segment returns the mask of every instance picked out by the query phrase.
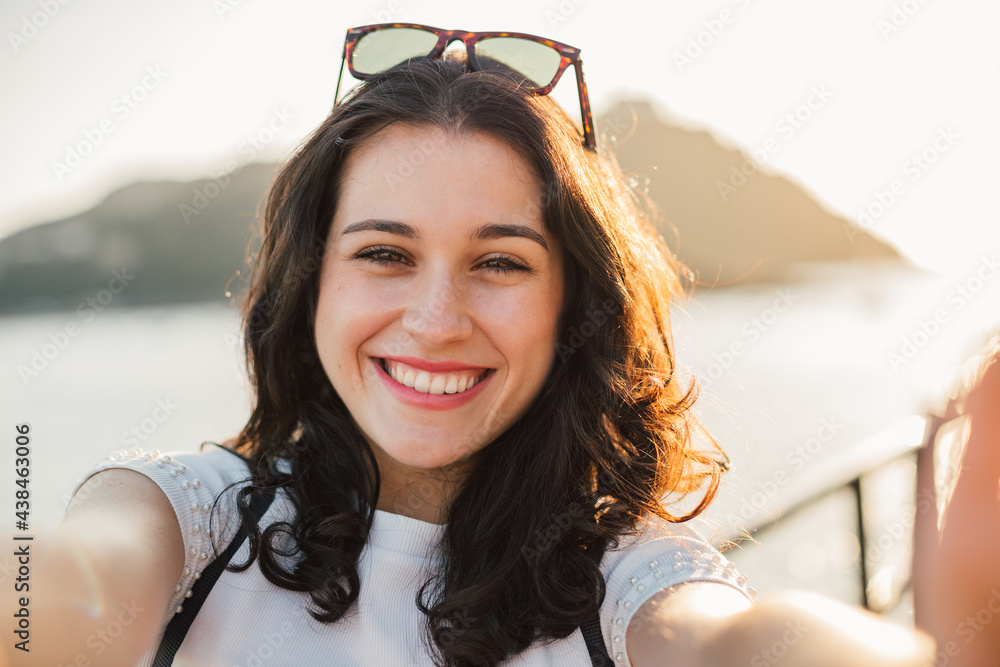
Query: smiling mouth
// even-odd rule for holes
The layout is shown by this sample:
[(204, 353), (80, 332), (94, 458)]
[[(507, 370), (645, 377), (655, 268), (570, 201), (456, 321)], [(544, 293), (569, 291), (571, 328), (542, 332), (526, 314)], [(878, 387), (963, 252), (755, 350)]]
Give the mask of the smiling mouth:
[(437, 394), (459, 394), (469, 390), (478, 384), (496, 369), (486, 369), (478, 375), (473, 375), (471, 370), (433, 373), (412, 367), (397, 361), (390, 362), (384, 358), (379, 358), (378, 362), (387, 375), (399, 384), (409, 387), (420, 393)]

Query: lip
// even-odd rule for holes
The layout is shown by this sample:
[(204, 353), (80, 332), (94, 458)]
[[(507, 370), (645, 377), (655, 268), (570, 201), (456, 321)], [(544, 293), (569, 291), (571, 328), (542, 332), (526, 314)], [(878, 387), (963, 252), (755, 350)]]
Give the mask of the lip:
[[(422, 393), (397, 382), (386, 372), (381, 363), (381, 358), (369, 357), (371, 362), (375, 368), (376, 372), (387, 388), (400, 402), (413, 407), (435, 411), (451, 410), (463, 406), (480, 394), (496, 373), (492, 370), (472, 388), (458, 394), (436, 394)], [(407, 363), (405, 357), (385, 357)], [(464, 366), (463, 368), (480, 368)]]
[(379, 358), (389, 359), (400, 362), (416, 368), (430, 372), (444, 372), (460, 370), (487, 370), (487, 367), (470, 365), (455, 361), (432, 361), (414, 357), (402, 356), (387, 356)]

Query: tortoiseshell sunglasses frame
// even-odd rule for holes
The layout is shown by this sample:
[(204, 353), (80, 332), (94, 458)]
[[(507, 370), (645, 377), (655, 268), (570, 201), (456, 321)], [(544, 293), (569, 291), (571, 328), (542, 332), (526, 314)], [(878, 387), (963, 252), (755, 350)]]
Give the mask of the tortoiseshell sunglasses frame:
[(568, 67), (572, 64), (575, 70), (584, 134), (583, 146), (591, 150), (596, 150), (596, 139), (588, 93), (583, 71), (579, 48), (536, 35), (514, 32), (472, 32), (460, 30), (445, 30), (430, 26), (410, 23), (381, 23), (352, 28), (347, 31), (334, 99), (336, 107), (345, 61), (353, 77), (361, 80), (370, 78), (378, 74), (361, 74), (356, 71), (353, 64), (354, 50), (359, 39), (365, 35), (378, 30), (390, 28), (410, 28), (423, 30), (435, 34), (438, 40), (431, 52), (422, 58), (439, 58), (450, 43), (456, 40), (462, 41), (466, 49), (470, 66), (475, 70), (480, 70), (475, 48), (476, 42), (489, 37), (513, 37), (534, 41), (552, 48), (560, 55), (560, 64), (551, 81), (546, 86), (525, 88), (534, 94), (545, 95), (552, 91)]

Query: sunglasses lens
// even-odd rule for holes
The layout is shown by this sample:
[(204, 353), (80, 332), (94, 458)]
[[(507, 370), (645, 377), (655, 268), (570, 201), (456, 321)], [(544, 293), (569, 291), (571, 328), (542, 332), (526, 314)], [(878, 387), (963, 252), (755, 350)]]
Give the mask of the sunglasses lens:
[(537, 87), (545, 87), (552, 81), (558, 71), (562, 56), (553, 47), (534, 41), (516, 37), (488, 37), (477, 42), (475, 49), (479, 69), (511, 69), (524, 76)]
[(431, 53), (438, 40), (437, 35), (421, 29), (401, 27), (380, 29), (366, 34), (360, 38), (354, 48), (352, 63), (355, 71), (362, 75), (372, 75), (386, 70), (411, 58), (426, 57)]

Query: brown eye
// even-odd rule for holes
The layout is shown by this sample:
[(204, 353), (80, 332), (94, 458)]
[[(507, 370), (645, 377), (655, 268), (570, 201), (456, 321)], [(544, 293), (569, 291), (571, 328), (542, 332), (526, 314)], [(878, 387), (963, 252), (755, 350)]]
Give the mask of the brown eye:
[(406, 261), (402, 254), (389, 247), (379, 246), (377, 247), (367, 248), (355, 254), (353, 258), (364, 260), (377, 265), (383, 266), (387, 266), (400, 263), (400, 259)]
[(491, 266), (486, 266), (487, 270), (494, 271), (505, 275), (517, 271), (530, 271), (530, 268), (516, 261), (512, 258), (508, 256), (498, 256), (486, 260), (482, 265), (494, 264)]

